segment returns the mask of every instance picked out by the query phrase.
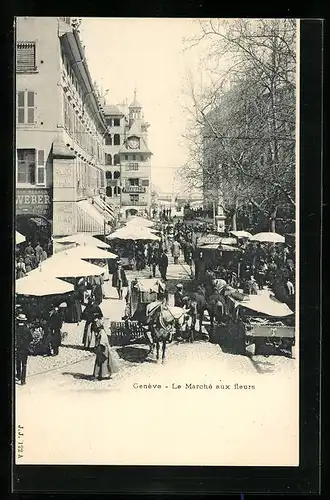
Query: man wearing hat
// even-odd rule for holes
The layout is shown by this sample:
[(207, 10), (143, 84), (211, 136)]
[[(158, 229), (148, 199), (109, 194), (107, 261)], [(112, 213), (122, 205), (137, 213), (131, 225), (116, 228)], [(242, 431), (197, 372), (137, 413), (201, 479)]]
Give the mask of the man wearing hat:
[(49, 320), (48, 323), (50, 331), (51, 345), (53, 353), (53, 357), (59, 354), (59, 347), (61, 344), (61, 331), (63, 324), (63, 318), (59, 307), (54, 307), (50, 312)]
[(16, 376), (17, 380), (21, 382), (23, 386), (26, 382), (26, 377), (27, 363), (29, 352), (29, 346), (33, 339), (32, 333), (31, 332), (27, 325), (27, 317), (22, 313), (17, 316), (16, 321), (15, 333), (16, 341)]
[(122, 263), (120, 259), (117, 262), (116, 269), (113, 274), (112, 281), (112, 287), (116, 288), (117, 290), (119, 299), (126, 298), (126, 294), (125, 292), (123, 296), (123, 290), (124, 288), (127, 293), (128, 282), (125, 271), (122, 267)]
[(174, 306), (179, 307), (183, 307), (184, 305), (183, 284), (177, 284), (175, 293), (174, 294)]

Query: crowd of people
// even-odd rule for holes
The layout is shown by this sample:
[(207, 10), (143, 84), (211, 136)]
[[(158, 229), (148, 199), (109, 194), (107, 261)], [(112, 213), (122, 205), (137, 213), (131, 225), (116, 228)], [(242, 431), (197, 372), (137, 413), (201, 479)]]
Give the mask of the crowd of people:
[[(120, 254), (131, 255), (134, 260), (136, 270), (150, 269), (150, 277), (156, 277), (157, 268), (163, 281), (167, 281), (167, 272), (170, 252), (173, 258), (174, 265), (178, 265), (182, 254), (185, 263), (190, 267), (191, 277), (196, 281), (196, 287), (207, 289), (208, 284), (216, 279), (238, 293), (256, 294), (267, 286), (281, 302), (285, 302), (294, 312), (295, 304), (295, 251), (293, 245), (251, 242), (247, 239), (237, 239), (236, 243), (230, 251), (225, 251), (221, 244), (216, 248), (208, 251), (198, 244), (198, 237), (210, 233), (211, 229), (208, 223), (188, 224), (183, 220), (173, 224), (163, 220), (159, 225), (160, 240), (148, 242), (124, 242), (119, 249), (117, 242), (112, 249), (120, 256), (111, 272), (112, 276), (112, 286), (117, 289), (119, 299), (125, 299), (128, 282)], [(103, 315), (100, 306), (104, 298), (103, 276), (90, 278), (72, 279), (74, 291), (64, 295), (48, 298), (21, 297), (16, 306), (16, 375), (23, 385), (26, 381), (26, 367), (28, 354), (40, 354), (46, 356), (55, 356), (59, 354), (63, 336), (62, 329), (63, 323), (78, 323), (85, 321), (82, 337), (82, 348), (95, 350), (96, 359), (93, 375), (95, 379), (105, 378), (118, 369), (118, 363), (112, 354), (102, 322)], [(17, 246), (16, 259), (16, 278), (20, 278), (36, 267), (49, 256), (50, 246), (46, 248), (37, 243), (34, 248), (29, 241), (24, 245)], [(182, 284), (178, 284), (174, 296), (175, 305), (182, 308), (185, 303), (185, 295)], [(209, 295), (215, 293), (211, 287)]]
[(36, 244), (33, 248), (31, 241), (27, 241), (25, 244), (23, 243), (16, 245), (15, 256), (15, 273), (16, 279), (22, 278), (28, 274), (32, 270), (38, 267), (41, 262), (45, 260), (52, 255), (52, 244), (51, 240), (47, 240), (49, 241), (42, 246), (38, 240)]

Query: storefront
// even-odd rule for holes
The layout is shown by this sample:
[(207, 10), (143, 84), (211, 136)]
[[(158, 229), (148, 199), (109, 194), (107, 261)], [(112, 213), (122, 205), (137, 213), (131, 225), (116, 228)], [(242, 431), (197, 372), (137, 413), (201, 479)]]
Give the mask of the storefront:
[(34, 246), (38, 241), (43, 245), (47, 245), (51, 239), (52, 235), (52, 188), (33, 188), (29, 189), (16, 189), (16, 229), (26, 237), (27, 241), (31, 241)]

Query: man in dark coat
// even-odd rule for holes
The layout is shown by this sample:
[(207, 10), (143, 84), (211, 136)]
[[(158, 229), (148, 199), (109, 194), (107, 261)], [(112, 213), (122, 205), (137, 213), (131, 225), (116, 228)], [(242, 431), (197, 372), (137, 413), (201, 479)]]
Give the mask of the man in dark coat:
[(123, 299), (123, 288), (127, 288), (128, 286), (128, 281), (124, 270), (122, 267), (121, 261), (119, 261), (118, 260), (116, 269), (113, 274), (112, 281), (112, 287), (116, 288), (118, 293), (119, 299)]
[(177, 288), (174, 294), (174, 306), (179, 307), (183, 307), (184, 305), (183, 284), (179, 284), (175, 287)]
[(167, 250), (163, 250), (159, 258), (158, 264), (161, 276), (161, 278), (165, 281), (167, 280), (166, 273), (167, 275), (168, 261), (168, 257), (166, 251)]
[(19, 314), (17, 317), (15, 332), (16, 336), (16, 376), (17, 380), (21, 382), (21, 385), (25, 385), (26, 381), (27, 362), (29, 353), (29, 346), (33, 339), (32, 333), (31, 332), (27, 325), (27, 317), (23, 314)]
[(59, 354), (59, 347), (61, 344), (61, 330), (63, 323), (63, 318), (61, 313), (58, 307), (55, 307), (50, 313), (49, 321), (48, 323), (50, 331), (51, 347), (52, 347), (53, 355), (55, 356)]
[(99, 318), (99, 319), (103, 318), (103, 314), (99, 305), (94, 302), (96, 301), (92, 298), (90, 298), (86, 307), (82, 315), (82, 319), (86, 321), (84, 329), (83, 337), (82, 342), (85, 348), (89, 348), (92, 340), (91, 335), (92, 334), (91, 329), (91, 324), (93, 323), (94, 319)]

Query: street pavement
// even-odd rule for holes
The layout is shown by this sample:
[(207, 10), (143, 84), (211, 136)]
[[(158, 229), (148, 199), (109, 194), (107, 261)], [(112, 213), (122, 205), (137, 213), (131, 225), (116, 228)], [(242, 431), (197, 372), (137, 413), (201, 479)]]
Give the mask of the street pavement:
[[(122, 369), (108, 380), (94, 382), (91, 378), (94, 364), (94, 355), (81, 349), (83, 323), (72, 327), (61, 348), (62, 364), (42, 373), (30, 372), (34, 358), (29, 360), (27, 384), (23, 386), (16, 385), (16, 421), (26, 429), (24, 457), (20, 459), (21, 463), (46, 463), (181, 464), (239, 465), (243, 452), (249, 453), (250, 465), (268, 464), (274, 466), (280, 459), (282, 464), (294, 462), (296, 455), (297, 424), (298, 366), (297, 360), (278, 356), (242, 356), (222, 352), (220, 346), (201, 340), (191, 344), (175, 341), (167, 346), (165, 363), (157, 362), (154, 355), (149, 355), (146, 345), (133, 345), (116, 348)], [(124, 301), (117, 298), (117, 293), (108, 280), (103, 288), (107, 297), (101, 305), (104, 315), (114, 321), (121, 319), (124, 311)], [(170, 263), (168, 270), (168, 281), (173, 291), (177, 282), (187, 282), (189, 268), (181, 263), (177, 265)], [(76, 360), (65, 363), (64, 354), (69, 348), (79, 355)], [(149, 277), (149, 271), (127, 273), (129, 280), (134, 276)], [(222, 445), (210, 453), (210, 445), (220, 440)], [(100, 446), (106, 435), (110, 446)], [(234, 427), (229, 424), (236, 419), (240, 420)], [(240, 444), (239, 450), (232, 444), (238, 440)], [(275, 440), (274, 429), (280, 432)], [(154, 447), (147, 444), (154, 441)], [(173, 454), (173, 445), (177, 451)]]

